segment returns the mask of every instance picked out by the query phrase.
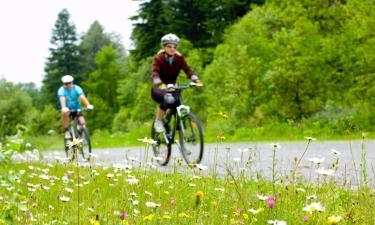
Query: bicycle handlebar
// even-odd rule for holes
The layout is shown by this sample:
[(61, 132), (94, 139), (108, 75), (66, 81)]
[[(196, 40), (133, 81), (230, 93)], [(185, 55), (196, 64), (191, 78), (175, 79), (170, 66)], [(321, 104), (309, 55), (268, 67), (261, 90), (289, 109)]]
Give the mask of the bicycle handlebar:
[(178, 90), (183, 90), (187, 89), (191, 87), (200, 87), (204, 85), (200, 85), (194, 82), (191, 82), (187, 84), (188, 85), (177, 86), (173, 84), (168, 84), (166, 88), (167, 92), (172, 92)]

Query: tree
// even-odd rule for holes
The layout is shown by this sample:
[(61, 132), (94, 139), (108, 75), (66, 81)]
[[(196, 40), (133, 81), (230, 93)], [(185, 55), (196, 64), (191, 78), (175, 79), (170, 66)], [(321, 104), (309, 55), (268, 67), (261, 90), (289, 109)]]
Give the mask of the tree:
[(138, 60), (154, 54), (160, 47), (160, 38), (165, 34), (172, 32), (171, 28), (169, 27), (168, 18), (169, 15), (168, 10), (163, 0), (153, 0), (140, 4), (139, 14), (129, 18), (135, 22), (131, 37), (136, 47), (131, 53)]
[[(61, 85), (61, 81), (60, 79), (63, 75), (70, 74), (74, 76), (80, 71), (79, 64), (80, 57), (79, 56), (77, 41), (75, 25), (70, 21), (70, 16), (69, 12), (65, 8), (58, 14), (58, 18), (52, 31), (52, 36), (50, 41), (52, 45), (50, 49), (50, 55), (47, 59), (45, 70), (45, 76), (43, 82), (42, 91), (46, 102), (52, 103), (56, 103), (56, 93), (58, 89)], [(82, 81), (78, 75), (75, 82), (79, 84)]]
[(110, 115), (115, 113), (118, 111), (117, 92), (117, 88), (118, 82), (121, 76), (120, 73), (120, 67), (117, 61), (117, 53), (115, 49), (110, 45), (102, 48), (102, 50), (97, 54), (96, 58), (96, 62), (98, 69), (90, 74), (88, 81), (84, 83), (86, 90), (89, 94), (90, 101), (96, 106), (96, 110), (92, 113), (95, 118), (96, 123), (89, 126), (97, 129), (98, 128), (108, 128), (112, 123)]
[(88, 80), (89, 74), (96, 70), (97, 66), (95, 60), (96, 54), (105, 46), (112, 45), (117, 52), (117, 57), (121, 57), (125, 55), (124, 53), (124, 49), (121, 43), (117, 40), (115, 35), (111, 35), (104, 32), (104, 29), (101, 24), (96, 20), (90, 27), (88, 31), (82, 36), (81, 41), (79, 45), (80, 55), (81, 55), (80, 78), (82, 80)]

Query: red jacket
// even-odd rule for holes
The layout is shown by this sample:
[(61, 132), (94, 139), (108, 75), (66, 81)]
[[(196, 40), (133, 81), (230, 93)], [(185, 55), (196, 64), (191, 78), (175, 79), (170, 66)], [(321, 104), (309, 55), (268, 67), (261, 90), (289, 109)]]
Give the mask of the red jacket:
[(168, 84), (172, 83), (175, 84), (179, 73), (182, 68), (186, 74), (189, 79), (190, 77), (195, 74), (193, 72), (187, 64), (184, 58), (180, 53), (176, 52), (173, 59), (173, 63), (169, 64), (168, 60), (168, 56), (163, 49), (157, 53), (152, 62), (152, 78), (154, 81), (160, 79), (163, 83)]

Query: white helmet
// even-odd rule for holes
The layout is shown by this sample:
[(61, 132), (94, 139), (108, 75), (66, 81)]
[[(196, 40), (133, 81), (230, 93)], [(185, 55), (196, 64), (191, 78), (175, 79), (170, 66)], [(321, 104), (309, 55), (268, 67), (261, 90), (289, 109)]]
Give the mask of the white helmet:
[(73, 81), (75, 79), (70, 75), (64, 75), (61, 79), (62, 82), (65, 83), (69, 83)]
[(167, 44), (173, 44), (177, 46), (179, 43), (180, 39), (174, 34), (171, 33), (169, 34), (164, 35), (161, 39), (161, 45), (163, 46)]

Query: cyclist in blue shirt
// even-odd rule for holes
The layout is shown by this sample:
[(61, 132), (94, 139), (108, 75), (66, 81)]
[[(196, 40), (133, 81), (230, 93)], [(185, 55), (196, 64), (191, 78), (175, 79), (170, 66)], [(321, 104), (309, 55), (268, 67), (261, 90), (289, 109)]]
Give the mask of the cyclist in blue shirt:
[[(71, 75), (66, 75), (61, 78), (64, 85), (60, 87), (57, 93), (58, 97), (58, 108), (61, 112), (62, 123), (65, 130), (65, 138), (68, 139), (70, 138), (69, 128), (69, 115), (70, 111), (78, 111), (81, 107), (79, 101), (80, 101), (91, 111), (93, 107), (85, 96), (83, 91), (81, 87), (72, 83), (74, 79)], [(84, 118), (80, 113), (79, 117), (80, 124), (85, 124)]]

